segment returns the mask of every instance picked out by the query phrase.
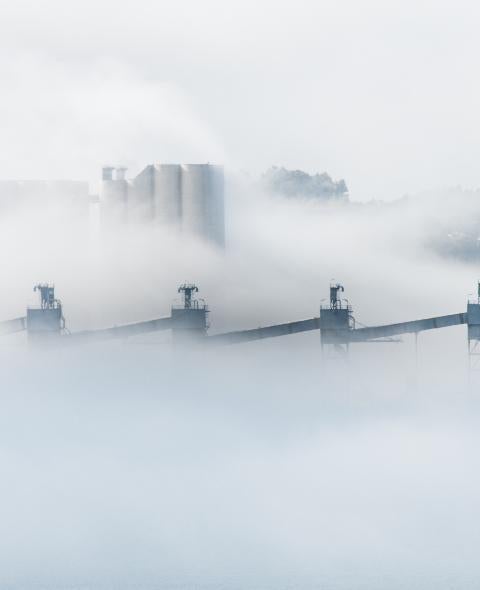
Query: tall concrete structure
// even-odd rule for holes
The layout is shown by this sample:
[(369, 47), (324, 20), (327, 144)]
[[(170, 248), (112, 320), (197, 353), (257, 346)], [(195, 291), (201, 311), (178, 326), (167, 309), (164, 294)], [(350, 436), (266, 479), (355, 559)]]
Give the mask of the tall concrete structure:
[(224, 184), (223, 167), (219, 166), (193, 164), (182, 166), (182, 228), (195, 235), (207, 236), (216, 243), (223, 245), (225, 240), (224, 229)]
[[(127, 221), (128, 184), (125, 178), (124, 169), (120, 168), (116, 170), (112, 167), (103, 167), (102, 172), (101, 197), (102, 203), (102, 221), (110, 225), (114, 225), (118, 223), (122, 223)], [(113, 176), (114, 170), (116, 174), (115, 179)]]
[(101, 196), (103, 224), (108, 225), (113, 221), (123, 221), (131, 223), (150, 222), (176, 227), (186, 234), (201, 237), (224, 247), (225, 241), (224, 198), (224, 174), (222, 166), (207, 164), (154, 164), (146, 166), (134, 179), (125, 180), (125, 169), (116, 169), (115, 179), (113, 175), (114, 169), (110, 167), (103, 168)]
[(34, 287), (34, 291), (38, 291), (40, 295), (40, 306), (37, 308), (27, 308), (26, 327), (30, 341), (44, 342), (48, 339), (59, 337), (62, 333), (65, 327), (65, 320), (63, 316), (61, 301), (55, 298), (54, 286), (46, 284), (39, 284)]
[(175, 164), (159, 164), (153, 167), (153, 172), (154, 176), (153, 183), (153, 213), (155, 218), (158, 222), (179, 225), (182, 217), (182, 166)]

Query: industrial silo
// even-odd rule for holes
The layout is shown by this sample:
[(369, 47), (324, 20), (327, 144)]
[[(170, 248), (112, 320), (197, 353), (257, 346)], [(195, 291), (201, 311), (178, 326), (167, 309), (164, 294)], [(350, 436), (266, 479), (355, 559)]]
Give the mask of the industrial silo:
[(182, 231), (206, 238), (220, 245), (224, 246), (224, 224), (223, 201), (224, 196), (223, 177), (223, 167), (206, 164), (191, 164), (182, 166)]
[(153, 195), (154, 191), (155, 169), (154, 165), (148, 165), (144, 170), (137, 175), (133, 181), (133, 186), (132, 197), (129, 201), (128, 212), (129, 210), (129, 220), (140, 223), (153, 221), (154, 215), (154, 202)]
[(128, 183), (125, 179), (125, 168), (120, 168), (116, 170), (116, 177), (113, 179), (113, 172), (115, 169), (111, 167), (104, 167), (102, 171), (102, 180), (100, 194), (101, 216), (101, 222), (103, 226), (109, 226), (127, 222)]
[(225, 245), (225, 224), (224, 201), (224, 171), (223, 166), (215, 165), (209, 165), (207, 190), (206, 209), (206, 227), (207, 237), (222, 247)]
[(153, 195), (153, 209), (155, 221), (164, 224), (179, 225), (181, 214), (181, 167), (177, 164), (157, 164), (154, 168)]

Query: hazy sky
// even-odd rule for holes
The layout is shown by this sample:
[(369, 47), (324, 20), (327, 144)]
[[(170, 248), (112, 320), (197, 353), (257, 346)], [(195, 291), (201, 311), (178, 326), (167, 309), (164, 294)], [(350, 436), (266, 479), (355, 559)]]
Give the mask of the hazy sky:
[[(0, 471), (6, 484), (0, 487), (0, 587), (5, 588), (197, 588), (202, 590), (276, 588), (471, 590), (479, 581), (479, 395), (466, 390), (466, 326), (420, 334), (417, 366), (412, 337), (398, 343), (352, 345), (349, 365), (323, 364), (316, 332), (190, 355), (149, 338), (35, 355), (19, 335), (0, 341)], [(214, 161), (256, 174), (273, 164), (344, 176), (355, 199), (390, 198), (444, 184), (480, 185), (480, 168), (476, 162), (480, 93), (477, 70), (479, 9), (462, 1), (446, 5), (439, 2), (212, 2), (18, 2), (0, 10), (0, 178), (70, 177), (96, 180), (104, 163), (127, 163), (132, 173), (151, 161)], [(0, 265), (3, 281), (0, 320), (23, 315), (35, 282), (54, 281), (71, 331), (166, 316), (179, 283), (195, 280), (210, 307), (211, 333), (314, 317), (332, 279), (342, 281), (358, 322), (372, 325), (461, 312), (478, 276), (472, 265), (436, 257), (428, 247), (439, 233), (443, 238), (456, 216), (474, 219), (476, 195), (453, 199), (394, 207), (319, 208), (316, 203), (269, 198), (241, 182), (230, 184), (227, 220), (228, 248), (224, 254), (156, 228), (125, 228), (117, 234), (88, 235), (86, 219), (32, 206), (0, 215)]]
[(120, 4), (108, 1), (62, 2), (55, 0), (37, 3), (30, 0), (13, 3), (1, 9), (0, 32), (2, 40), (0, 114), (0, 177), (75, 177), (95, 180), (102, 163), (127, 163), (134, 174), (144, 164), (155, 160), (224, 162), (231, 167), (258, 173), (272, 164), (328, 172), (336, 178), (345, 177), (354, 199), (390, 198), (432, 187), (460, 184), (473, 187), (480, 184), (480, 168), (477, 164), (480, 125), (478, 68), (480, 7), (473, 2), (394, 1), (262, 1), (222, 2), (218, 0), (163, 2), (142, 0)]

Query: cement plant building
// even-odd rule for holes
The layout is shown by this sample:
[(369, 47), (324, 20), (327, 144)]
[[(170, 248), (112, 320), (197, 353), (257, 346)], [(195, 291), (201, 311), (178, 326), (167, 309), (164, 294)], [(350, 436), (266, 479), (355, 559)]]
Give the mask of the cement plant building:
[(126, 180), (126, 168), (103, 167), (100, 197), (102, 216), (102, 223), (134, 223), (151, 222), (176, 227), (184, 233), (204, 238), (222, 247), (225, 243), (224, 195), (224, 175), (223, 166), (207, 164), (152, 164), (144, 168), (134, 179)]

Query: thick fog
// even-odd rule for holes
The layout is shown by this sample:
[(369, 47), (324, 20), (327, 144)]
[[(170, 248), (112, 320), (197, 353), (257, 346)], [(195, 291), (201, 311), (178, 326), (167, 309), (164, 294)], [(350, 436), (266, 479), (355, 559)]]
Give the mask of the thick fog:
[[(480, 573), (476, 561), (478, 475), (476, 453), (478, 442), (476, 389), (467, 380), (466, 327), (457, 327), (420, 334), (417, 362), (411, 335), (399, 342), (352, 345), (348, 362), (322, 360), (318, 332), (209, 350), (172, 347), (168, 332), (85, 346), (41, 350), (27, 345), (23, 333), (1, 340), (1, 461), (4, 483), (0, 497), (2, 529), (0, 578), (3, 587), (22, 588), (385, 588), (472, 588)], [(429, 231), (452, 212), (427, 208), (420, 198), (394, 206), (323, 205), (307, 199), (287, 199), (264, 193), (253, 180), (229, 173), (226, 186), (227, 247), (224, 251), (164, 228), (144, 225), (101, 229), (95, 204), (88, 219), (71, 216), (68, 209), (8, 208), (1, 220), (2, 318), (18, 317), (36, 298), (32, 284), (46, 280), (54, 282), (71, 332), (168, 315), (179, 283), (195, 280), (210, 308), (210, 333), (315, 317), (333, 279), (342, 282), (357, 320), (372, 325), (465, 311), (468, 294), (475, 290), (476, 266), (440, 256), (429, 247)]]
[(479, 45), (477, 30), (479, 6), (470, 0), (435, 2), (431, 0), (382, 2), (378, 0), (330, 2), (307, 0), (222, 2), (215, 0), (169, 3), (147, 0), (119, 5), (109, 0), (85, 0), (81, 5), (52, 0), (36, 4), (29, 0), (2, 5), (0, 27), (3, 49), (0, 64), (2, 74), (0, 154), (3, 178), (98, 178), (99, 165), (113, 161), (138, 169), (148, 161), (218, 161), (259, 173), (274, 164), (316, 172), (325, 169), (335, 178), (346, 178), (354, 199), (391, 199), (411, 192), (453, 185), (478, 186), (480, 179), (477, 162), (479, 85), (475, 75)]
[[(209, 307), (210, 334), (318, 317), (332, 281), (341, 283), (358, 324), (370, 326), (464, 312), (468, 298), (477, 297), (480, 224), (478, 146), (478, 4), (471, 2), (290, 1), (196, 2), (69, 2), (20, 0), (1, 7), (0, 180), (72, 179), (89, 181), (91, 198), (83, 205), (33, 198), (26, 202), (0, 202), (0, 321), (24, 316), (27, 306), (39, 304), (33, 285), (54, 282), (71, 333), (168, 316), (180, 283), (194, 281)], [(23, 333), (0, 337), (0, 587), (9, 589), (80, 590), (182, 589), (469, 590), (478, 587), (479, 497), (479, 374), (469, 374), (465, 325), (379, 343), (352, 344), (347, 358), (322, 357), (318, 331), (224, 347), (174, 347), (170, 331), (76, 346), (32, 347)], [(96, 199), (102, 165), (127, 166), (129, 178), (153, 162), (226, 164), (226, 249), (155, 224), (110, 225)], [(292, 193), (290, 199), (268, 192), (260, 176), (272, 166), (307, 172), (315, 180), (308, 195)], [(318, 184), (336, 186), (343, 202), (320, 202), (312, 197)]]

